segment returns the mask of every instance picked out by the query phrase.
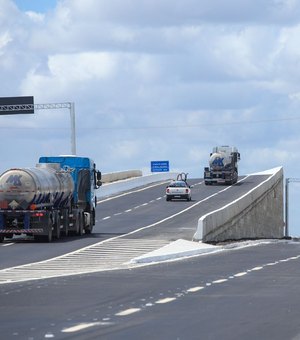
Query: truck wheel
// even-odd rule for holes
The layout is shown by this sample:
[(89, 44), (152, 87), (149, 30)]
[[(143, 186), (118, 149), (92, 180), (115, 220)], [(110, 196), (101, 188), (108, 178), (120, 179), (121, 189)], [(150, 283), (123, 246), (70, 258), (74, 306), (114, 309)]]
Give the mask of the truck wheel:
[(82, 213), (79, 213), (78, 215), (78, 219), (77, 223), (78, 223), (77, 235), (81, 236), (83, 235), (83, 231), (84, 217)]
[(0, 242), (1, 244), (4, 240), (4, 236), (2, 235), (0, 235)]
[(58, 212), (56, 215), (54, 229), (55, 227), (55, 235), (56, 239), (60, 239), (61, 233), (60, 224), (61, 218), (60, 220), (60, 215)]
[(48, 234), (43, 237), (44, 241), (49, 243), (52, 242), (53, 236), (53, 220), (51, 214), (50, 215), (48, 219)]
[(45, 240), (45, 241), (49, 243), (52, 242), (53, 237), (53, 233), (52, 226), (50, 226), (48, 231), (48, 235), (46, 235)]

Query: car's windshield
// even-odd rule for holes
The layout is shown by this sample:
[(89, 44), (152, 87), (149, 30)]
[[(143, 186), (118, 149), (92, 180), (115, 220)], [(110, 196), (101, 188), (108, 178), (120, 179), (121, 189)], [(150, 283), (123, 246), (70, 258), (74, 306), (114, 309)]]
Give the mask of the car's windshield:
[(186, 187), (186, 184), (183, 182), (175, 182), (173, 183), (172, 183), (168, 186), (171, 187)]

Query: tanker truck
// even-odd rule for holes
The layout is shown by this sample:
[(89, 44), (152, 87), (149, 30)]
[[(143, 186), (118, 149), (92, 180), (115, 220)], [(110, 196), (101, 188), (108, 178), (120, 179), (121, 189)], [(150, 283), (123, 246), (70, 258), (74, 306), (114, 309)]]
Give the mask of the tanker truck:
[(73, 156), (56, 156), (52, 157), (40, 157), (39, 162), (34, 168), (14, 168), (6, 171), (0, 175), (0, 243), (6, 238), (11, 238), (15, 235), (25, 234), (29, 236), (33, 236), (35, 240), (51, 242), (53, 238), (59, 239), (61, 235), (73, 234), (77, 235), (90, 234), (95, 224), (95, 210), (97, 202), (95, 192), (101, 185), (101, 172), (96, 169), (96, 165), (90, 158)]
[(226, 146), (218, 146), (214, 147), (209, 160), (209, 167), (204, 167), (204, 180), (206, 185), (210, 185), (214, 183), (230, 184), (231, 185), (237, 182), (238, 178), (238, 162), (240, 159), (240, 154), (236, 147)]

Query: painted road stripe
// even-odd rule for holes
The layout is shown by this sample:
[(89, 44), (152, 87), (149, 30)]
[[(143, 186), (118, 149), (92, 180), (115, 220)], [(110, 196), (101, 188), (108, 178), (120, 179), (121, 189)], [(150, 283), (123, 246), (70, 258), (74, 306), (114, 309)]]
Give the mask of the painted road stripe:
[(113, 323), (107, 322), (93, 322), (89, 323), (81, 323), (77, 325), (68, 328), (64, 328), (61, 332), (66, 333), (71, 333), (80, 331), (91, 327), (105, 325), (110, 325)]
[(193, 287), (188, 289), (187, 292), (196, 292), (201, 290), (205, 288), (206, 287), (200, 286), (196, 287)]
[(124, 310), (119, 312), (114, 315), (118, 316), (125, 316), (141, 311), (141, 308), (129, 308), (131, 309)]
[(154, 303), (158, 304), (163, 304), (171, 302), (177, 299), (173, 297), (174, 298), (166, 298), (158, 300)]

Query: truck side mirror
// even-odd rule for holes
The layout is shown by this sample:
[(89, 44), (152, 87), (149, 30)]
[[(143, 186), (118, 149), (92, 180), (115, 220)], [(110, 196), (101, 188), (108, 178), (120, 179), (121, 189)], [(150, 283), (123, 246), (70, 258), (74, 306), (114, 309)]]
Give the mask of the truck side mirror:
[(95, 174), (95, 188), (98, 189), (101, 185), (102, 187), (102, 180), (101, 182), (102, 175), (100, 171), (96, 171)]

